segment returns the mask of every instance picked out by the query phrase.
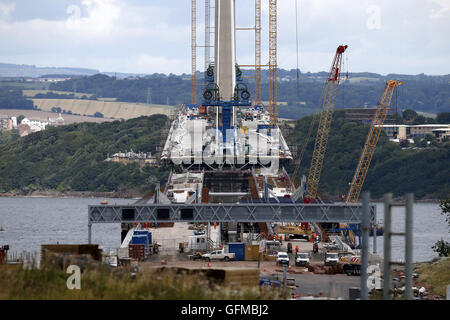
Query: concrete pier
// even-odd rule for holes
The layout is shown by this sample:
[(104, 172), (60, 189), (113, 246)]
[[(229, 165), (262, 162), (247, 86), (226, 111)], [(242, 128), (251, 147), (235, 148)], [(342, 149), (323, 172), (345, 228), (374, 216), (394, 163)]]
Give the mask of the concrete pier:
[(235, 0), (216, 0), (215, 5), (216, 32), (215, 33), (215, 82), (219, 87), (221, 99), (224, 101), (232, 101), (234, 94), (234, 90), (236, 83), (236, 74), (235, 67), (236, 63), (235, 46)]

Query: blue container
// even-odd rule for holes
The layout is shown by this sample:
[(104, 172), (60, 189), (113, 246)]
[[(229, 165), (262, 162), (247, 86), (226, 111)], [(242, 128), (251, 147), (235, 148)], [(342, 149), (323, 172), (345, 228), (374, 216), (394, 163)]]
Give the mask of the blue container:
[(150, 232), (147, 230), (135, 230), (133, 234), (134, 234), (134, 236), (142, 235), (147, 236), (148, 240), (148, 244), (152, 244), (152, 236), (151, 232)]
[(229, 252), (231, 253), (235, 253), (235, 260), (242, 261), (246, 260), (245, 259), (245, 244), (243, 243), (229, 243), (228, 248), (229, 246)]
[(146, 235), (134, 235), (131, 240), (131, 244), (143, 244), (147, 246), (148, 244), (148, 236)]

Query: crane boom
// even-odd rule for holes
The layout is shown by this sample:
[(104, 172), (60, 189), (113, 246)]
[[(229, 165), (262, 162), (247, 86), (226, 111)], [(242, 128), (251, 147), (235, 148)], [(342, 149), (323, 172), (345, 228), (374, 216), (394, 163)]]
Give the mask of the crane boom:
[(340, 74), (342, 62), (342, 56), (348, 46), (346, 45), (340, 45), (337, 49), (322, 95), (323, 102), (320, 117), (318, 129), (315, 142), (313, 155), (307, 181), (307, 193), (306, 197), (309, 199), (315, 199), (317, 195), (321, 172), (329, 134), (333, 112), (340, 80)]
[(402, 82), (392, 80), (388, 80), (386, 84), (378, 105), (370, 127), (360, 159), (352, 180), (349, 191), (346, 198), (346, 202), (357, 202), (365, 180), (373, 155), (377, 145), (382, 128), (388, 112), (395, 87), (402, 85)]

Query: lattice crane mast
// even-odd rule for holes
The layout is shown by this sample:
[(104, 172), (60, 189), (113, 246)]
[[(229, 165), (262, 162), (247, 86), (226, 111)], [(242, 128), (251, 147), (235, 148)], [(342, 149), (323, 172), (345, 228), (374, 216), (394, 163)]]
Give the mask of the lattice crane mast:
[(314, 149), (312, 160), (307, 180), (306, 201), (309, 201), (317, 197), (319, 181), (323, 165), (331, 123), (335, 103), (339, 84), (341, 79), (340, 75), (342, 63), (342, 56), (348, 46), (346, 45), (340, 45), (337, 49), (322, 95), (321, 99), (323, 102)]
[(365, 180), (373, 155), (376, 148), (383, 125), (389, 110), (390, 105), (393, 94), (396, 87), (401, 85), (404, 83), (394, 80), (388, 80), (386, 84), (378, 105), (369, 130), (361, 156), (352, 180), (349, 191), (346, 198), (346, 202), (357, 202)]

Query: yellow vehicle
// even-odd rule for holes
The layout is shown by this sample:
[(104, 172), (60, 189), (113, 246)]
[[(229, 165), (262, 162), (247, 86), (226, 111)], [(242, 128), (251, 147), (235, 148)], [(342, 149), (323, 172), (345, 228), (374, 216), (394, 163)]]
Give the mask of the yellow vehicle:
[(343, 267), (344, 272), (349, 276), (352, 275), (360, 275), (361, 269), (360, 257), (358, 256), (353, 256), (347, 257), (343, 256), (339, 258), (339, 262)]
[(278, 228), (276, 232), (279, 234), (285, 234), (285, 239), (287, 240), (297, 238), (302, 238), (308, 240), (311, 236), (313, 232), (312, 231), (312, 230), (308, 225), (308, 229), (304, 230), (301, 226), (291, 225), (284, 225), (276, 227)]

